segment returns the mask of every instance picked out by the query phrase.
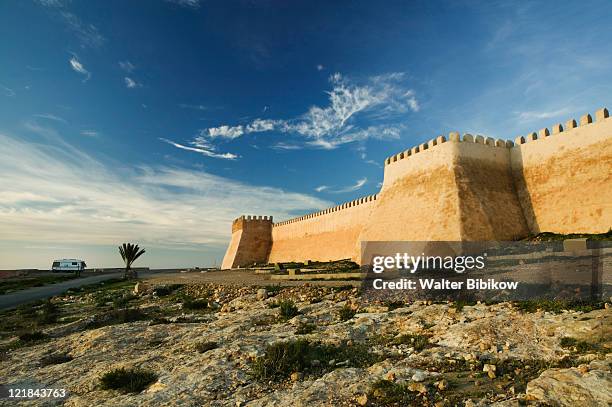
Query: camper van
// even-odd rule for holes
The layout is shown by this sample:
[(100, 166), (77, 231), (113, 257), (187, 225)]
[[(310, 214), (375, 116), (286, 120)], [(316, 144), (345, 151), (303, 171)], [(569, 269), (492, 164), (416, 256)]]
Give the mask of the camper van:
[(60, 260), (54, 260), (52, 266), (52, 272), (69, 272), (73, 271), (79, 273), (86, 267), (86, 263), (82, 260), (76, 259), (62, 259)]

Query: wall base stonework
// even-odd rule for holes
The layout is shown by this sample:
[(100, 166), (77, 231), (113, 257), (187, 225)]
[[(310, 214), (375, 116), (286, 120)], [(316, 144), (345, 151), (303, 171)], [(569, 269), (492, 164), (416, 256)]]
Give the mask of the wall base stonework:
[(254, 263), (314, 260), (325, 261), (349, 258), (359, 262), (362, 241), (450, 241), (513, 240), (542, 232), (567, 233), (604, 233), (612, 226), (612, 122), (606, 109), (597, 110), (595, 122), (589, 114), (582, 117), (579, 123), (571, 119), (565, 126), (560, 125), (516, 138), (516, 143), (504, 140), (453, 132), (447, 138), (442, 136), (388, 158), (385, 162), (384, 181), (379, 193), (315, 213), (273, 224), (271, 218), (237, 218), (232, 227), (232, 237), (221, 268), (245, 267)]

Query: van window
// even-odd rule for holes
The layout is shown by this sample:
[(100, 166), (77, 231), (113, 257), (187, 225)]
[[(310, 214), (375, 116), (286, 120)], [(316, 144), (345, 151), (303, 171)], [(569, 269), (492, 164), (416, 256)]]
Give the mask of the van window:
[(60, 266), (60, 262), (53, 262), (52, 267), (58, 267)]
[(77, 262), (72, 262), (71, 264), (75, 266), (77, 265)]

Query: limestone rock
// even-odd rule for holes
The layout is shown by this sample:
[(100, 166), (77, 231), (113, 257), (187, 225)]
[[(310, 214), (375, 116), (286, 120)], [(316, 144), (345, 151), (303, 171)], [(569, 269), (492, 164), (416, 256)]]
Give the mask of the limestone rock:
[(258, 289), (256, 295), (257, 300), (264, 300), (268, 298), (268, 293), (266, 289), (264, 288), (260, 288), (262, 289)]
[(573, 368), (567, 369), (550, 369), (545, 371), (537, 378), (528, 383), (526, 392), (528, 399), (560, 406), (575, 406), (579, 405), (590, 406), (609, 406), (612, 402), (612, 374), (608, 371), (604, 371), (595, 369), (583, 374), (579, 369)]

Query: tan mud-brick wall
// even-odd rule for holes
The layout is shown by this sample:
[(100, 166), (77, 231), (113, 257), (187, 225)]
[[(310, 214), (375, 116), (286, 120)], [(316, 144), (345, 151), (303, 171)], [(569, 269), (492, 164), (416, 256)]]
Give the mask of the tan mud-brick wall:
[(511, 150), (512, 165), (517, 187), (517, 191), (527, 222), (532, 233), (548, 232), (563, 233), (600, 233), (608, 231), (612, 224), (612, 119), (608, 117), (607, 109), (596, 112), (595, 120), (587, 114), (580, 121), (570, 120), (564, 125), (559, 124), (552, 127), (552, 131), (543, 128), (538, 134), (533, 133), (523, 139), (517, 138), (518, 144), (525, 140), (525, 144), (519, 144)]
[(272, 239), (271, 235), (272, 225), (272, 217), (262, 217), (242, 216), (234, 221), (232, 225), (232, 237), (222, 263), (222, 269), (250, 266), (254, 263), (264, 263), (267, 261), (271, 246)]

